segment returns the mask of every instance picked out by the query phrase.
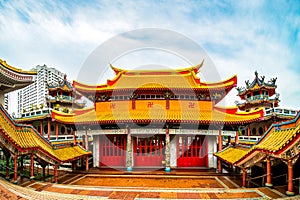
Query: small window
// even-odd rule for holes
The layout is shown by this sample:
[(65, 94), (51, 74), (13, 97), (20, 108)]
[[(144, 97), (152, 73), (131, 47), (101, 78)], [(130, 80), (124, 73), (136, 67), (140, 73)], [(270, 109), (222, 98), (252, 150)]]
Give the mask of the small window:
[(284, 114), (289, 114), (289, 110), (284, 110)]
[(44, 133), (48, 133), (48, 125), (45, 125), (44, 128)]
[(261, 94), (259, 93), (261, 92), (257, 91), (252, 94), (255, 96), (257, 96)]
[(256, 133), (256, 129), (254, 127), (252, 130), (252, 135), (255, 135)]
[(61, 128), (61, 133), (64, 134), (65, 132), (65, 127), (63, 125)]
[(263, 133), (263, 128), (261, 126), (259, 129), (259, 135), (262, 135)]
[(244, 130), (242, 130), (242, 135), (245, 135), (246, 131)]

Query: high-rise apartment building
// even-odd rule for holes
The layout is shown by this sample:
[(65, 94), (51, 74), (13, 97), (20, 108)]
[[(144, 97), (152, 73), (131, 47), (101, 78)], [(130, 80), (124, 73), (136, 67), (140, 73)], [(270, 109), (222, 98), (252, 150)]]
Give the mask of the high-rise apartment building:
[(18, 104), (17, 117), (22, 117), (22, 113), (24, 117), (24, 114), (42, 107), (47, 107), (46, 100), (48, 93), (47, 85), (52, 84), (57, 84), (64, 80), (63, 79), (65, 74), (61, 72), (54, 68), (50, 68), (45, 65), (41, 66), (40, 65), (36, 66), (34, 70), (38, 71), (37, 72), (37, 75), (35, 81), (34, 79), (34, 83), (18, 91)]

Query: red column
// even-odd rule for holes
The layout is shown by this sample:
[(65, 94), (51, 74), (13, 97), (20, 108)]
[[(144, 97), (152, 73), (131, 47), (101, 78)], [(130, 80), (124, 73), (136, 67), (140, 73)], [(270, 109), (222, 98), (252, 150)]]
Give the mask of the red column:
[(18, 156), (16, 155), (14, 155), (14, 183), (17, 183), (18, 173), (17, 175), (18, 170), (17, 172), (18, 167), (18, 163), (17, 162)]
[(76, 160), (72, 162), (72, 170), (73, 172), (76, 171), (77, 165), (77, 161)]
[(222, 137), (222, 132), (223, 131), (219, 130), (218, 141), (218, 151), (221, 151), (223, 147), (223, 145), (222, 142), (223, 144)]
[(48, 139), (50, 142), (50, 135), (51, 131), (50, 126), (50, 120), (48, 120)]
[(293, 188), (293, 169), (292, 160), (288, 160), (288, 191), (286, 191), (286, 193), (289, 197), (290, 196), (294, 195)]
[(166, 99), (166, 110), (169, 110), (170, 108), (170, 100), (168, 99)]
[(246, 181), (247, 175), (247, 171), (244, 167), (243, 172), (243, 177), (242, 186), (245, 187), (246, 187)]
[(235, 144), (238, 144), (238, 139), (239, 133), (240, 132), (236, 131), (235, 142)]
[(72, 130), (73, 140), (74, 145), (78, 144), (77, 143), (75, 132), (76, 131)]
[[(219, 130), (218, 141), (218, 151), (221, 151), (223, 146), (223, 145), (222, 142), (223, 144), (222, 137), (222, 132), (223, 131)], [(218, 172), (220, 172), (221, 174), (222, 170), (222, 164), (220, 159), (218, 159)]]
[(54, 182), (57, 183), (58, 181), (58, 169), (57, 165), (52, 166), (54, 167)]
[(250, 139), (250, 126), (248, 126), (247, 129), (248, 135), (248, 139)]
[(43, 124), (41, 120), (40, 125), (40, 133), (43, 137)]
[(265, 185), (269, 187), (272, 187), (273, 186), (271, 182), (271, 163), (270, 158), (268, 155), (266, 160), (267, 162), (267, 181)]
[(55, 126), (56, 140), (58, 139), (58, 123), (56, 123)]
[(135, 99), (132, 99), (132, 110), (135, 110), (136, 108), (136, 104)]
[(86, 158), (86, 171), (89, 171), (89, 160), (87, 155)]
[(34, 156), (35, 155), (31, 154), (30, 168), (30, 179), (33, 179), (34, 177)]

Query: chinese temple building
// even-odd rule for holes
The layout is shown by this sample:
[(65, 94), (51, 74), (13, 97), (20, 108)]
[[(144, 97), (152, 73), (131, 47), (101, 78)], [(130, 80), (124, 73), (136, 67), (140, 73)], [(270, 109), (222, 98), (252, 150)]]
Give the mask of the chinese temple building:
[[(96, 85), (89, 85), (75, 81), (73, 83), (74, 89), (94, 102), (94, 108), (84, 110), (71, 115), (52, 111), (52, 116), (55, 121), (64, 124), (76, 125), (76, 135), (93, 136), (93, 160), (94, 167), (108, 166), (113, 167), (126, 167), (128, 171), (140, 167), (154, 167), (165, 168), (169, 172), (170, 168), (191, 167), (217, 168), (217, 160), (212, 153), (222, 149), (222, 135), (237, 136), (237, 126), (246, 125), (260, 120), (263, 116), (263, 110), (259, 109), (248, 112), (238, 112), (238, 108), (225, 108), (216, 106), (237, 83), (236, 75), (224, 81), (213, 83), (206, 83), (201, 81), (197, 74), (203, 62), (196, 66), (184, 69), (170, 70), (125, 70), (110, 66), (117, 76), (113, 79), (104, 84)], [(220, 162), (218, 168), (222, 168)]]
[[(86, 163), (88, 163), (88, 156), (92, 153), (76, 144), (70, 146), (59, 148), (48, 141), (39, 133), (36, 130), (33, 126), (20, 124), (16, 123), (5, 110), (1, 104), (0, 106), (0, 138), (1, 158), (4, 158), (4, 161), (0, 163), (5, 163), (4, 169), (6, 170), (6, 177), (9, 181), (11, 171), (13, 171), (13, 182), (17, 183), (19, 175), (23, 175), (25, 169), (24, 164), (24, 160), (29, 160), (30, 165), (29, 168), (30, 179), (35, 177), (34, 163), (37, 162), (42, 166), (43, 171), (42, 174), (44, 180), (45, 178), (45, 172), (46, 166), (52, 166), (54, 173), (54, 181), (57, 182), (58, 176), (58, 169), (63, 163), (72, 162), (74, 168), (75, 168), (77, 160), (84, 157), (86, 158)], [(0, 80), (1, 92), (9, 92), (26, 86), (32, 82), (33, 77), (37, 72), (26, 72), (6, 64), (6, 62), (1, 60), (1, 78)], [(13, 169), (10, 168), (10, 162), (11, 158), (13, 163)], [(88, 165), (86, 165), (86, 169), (88, 170)]]
[(48, 89), (49, 93), (47, 100), (48, 108), (52, 109), (66, 113), (69, 113), (73, 111), (73, 109), (80, 109), (84, 107), (85, 103), (79, 101), (81, 97), (81, 95), (80, 95), (74, 91), (72, 85), (67, 81), (66, 74), (63, 81), (59, 84), (52, 84), (48, 85)]
[(58, 123), (52, 120), (51, 112), (54, 110), (58, 112), (69, 114), (73, 113), (73, 109), (81, 109), (85, 106), (85, 102), (80, 100), (82, 96), (74, 91), (72, 85), (67, 81), (66, 74), (64, 79), (61, 83), (48, 85), (49, 94), (46, 100), (47, 106), (45, 107), (43, 106), (39, 109), (34, 110), (34, 114), (30, 114), (29, 116), (24, 115), (22, 118), (14, 119), (19, 123), (32, 124), (39, 133), (54, 144), (61, 145), (74, 142), (74, 127), (69, 125)]
[[(284, 122), (272, 124), (258, 142), (250, 148), (246, 148), (238, 145), (234, 146), (230, 146), (216, 153), (215, 156), (229, 164), (241, 168), (243, 172), (243, 186), (246, 186), (247, 178), (247, 171), (255, 166), (259, 166), (265, 169), (265, 174), (259, 178), (265, 177), (265, 185), (271, 187), (272, 185), (273, 176), (276, 175), (282, 176), (282, 174), (287, 173), (287, 181), (288, 185), (286, 195), (294, 195), (293, 186), (293, 181), (295, 181), (294, 177), (299, 177), (299, 168), (300, 164), (298, 159), (300, 154), (300, 114), (298, 114), (296, 118), (292, 120)], [(277, 166), (279, 163), (283, 163), (284, 167), (278, 170)]]
[(4, 94), (16, 90), (20, 89), (27, 86), (32, 83), (35, 76), (36, 76), (36, 72), (34, 71), (24, 71), (20, 69), (14, 67), (6, 63), (6, 61), (0, 59), (0, 103), (4, 105)]
[(245, 81), (246, 87), (237, 87), (238, 95), (242, 101), (238, 102), (237, 100), (236, 104), (240, 110), (248, 112), (261, 108), (265, 109), (264, 110), (264, 119), (250, 124), (246, 126), (240, 126), (240, 139), (243, 138), (240, 142), (246, 144), (246, 143), (251, 145), (257, 142), (262, 135), (266, 132), (273, 122), (278, 122), (288, 120), (294, 118), (297, 114), (297, 110), (283, 109), (278, 107), (279, 101), (279, 94), (275, 92), (277, 87), (276, 82), (277, 78), (273, 78), (266, 82), (264, 76), (259, 77), (257, 71), (255, 71), (255, 76), (252, 82), (250, 84), (249, 80)]
[[(255, 71), (255, 77), (251, 84), (249, 80), (245, 81), (246, 85), (246, 89), (245, 87), (239, 87), (237, 88), (238, 92), (238, 96), (243, 100), (245, 100), (246, 101), (239, 103), (238, 101), (237, 105), (239, 109), (244, 111), (248, 111), (256, 109), (263, 107), (264, 108), (273, 108), (278, 106), (279, 100), (279, 94), (276, 94), (276, 89), (277, 87), (275, 83), (276, 83), (277, 78), (273, 78), (269, 81), (265, 83), (265, 76), (261, 76), (261, 78), (258, 77), (258, 73), (259, 72)], [(275, 95), (274, 99), (272, 97)]]

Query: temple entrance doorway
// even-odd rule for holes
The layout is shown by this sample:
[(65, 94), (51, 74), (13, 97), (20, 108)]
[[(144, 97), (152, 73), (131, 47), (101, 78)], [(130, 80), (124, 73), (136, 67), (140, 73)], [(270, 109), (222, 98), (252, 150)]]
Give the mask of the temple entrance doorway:
[(206, 139), (204, 135), (194, 135), (190, 136), (186, 135), (179, 135), (177, 141), (177, 166), (180, 167), (207, 167), (208, 165), (207, 142)]
[(99, 150), (100, 160), (100, 166), (126, 166), (126, 135), (104, 135), (100, 136), (100, 146)]
[(148, 137), (150, 136), (144, 135), (133, 136), (133, 142), (134, 162), (134, 166), (151, 166), (155, 167), (159, 166), (163, 167), (162, 162), (165, 158), (165, 135), (155, 135)]

